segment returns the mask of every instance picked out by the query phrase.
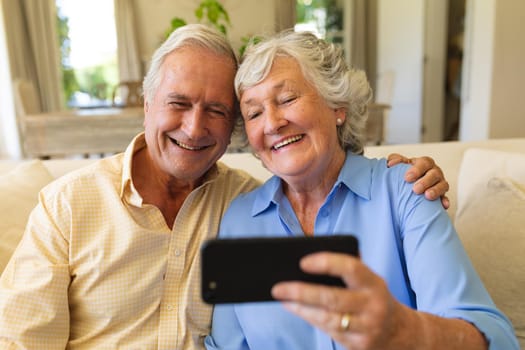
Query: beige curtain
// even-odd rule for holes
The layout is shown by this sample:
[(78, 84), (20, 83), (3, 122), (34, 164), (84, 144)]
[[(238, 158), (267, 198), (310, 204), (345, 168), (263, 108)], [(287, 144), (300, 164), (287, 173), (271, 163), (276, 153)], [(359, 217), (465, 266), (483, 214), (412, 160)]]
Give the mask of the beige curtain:
[(352, 33), (351, 44), (350, 63), (355, 67), (365, 71), (372, 87), (375, 91), (376, 72), (377, 46), (377, 0), (353, 0), (351, 32)]
[(139, 51), (137, 36), (137, 26), (135, 18), (134, 2), (129, 0), (114, 0), (115, 16), (117, 40), (117, 50), (119, 73), (119, 77), (120, 81), (141, 81), (143, 78), (143, 74)]
[(56, 9), (54, 0), (3, 0), (4, 11), (6, 15), (4, 20), (5, 28), (7, 49), (9, 54), (10, 69), (13, 80), (19, 78), (31, 80), (38, 91), (43, 112), (63, 109), (63, 94), (61, 84), (60, 57), (58, 38), (56, 27)]
[(275, 16), (276, 20), (275, 27), (275, 31), (278, 32), (285, 29), (293, 28), (295, 24), (296, 18), (296, 12), (295, 14), (296, 9), (295, 5), (297, 0), (275, 0)]

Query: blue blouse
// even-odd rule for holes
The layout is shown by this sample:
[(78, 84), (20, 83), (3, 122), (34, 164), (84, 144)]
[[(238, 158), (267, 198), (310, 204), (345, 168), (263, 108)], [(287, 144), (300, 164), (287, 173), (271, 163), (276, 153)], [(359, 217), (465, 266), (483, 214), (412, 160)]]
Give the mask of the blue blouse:
[[(439, 200), (431, 201), (413, 193), (412, 186), (404, 181), (404, 174), (408, 166), (404, 164), (387, 169), (386, 160), (371, 159), (348, 153), (344, 165), (334, 186), (317, 214), (314, 230), (316, 236), (351, 233), (358, 237), (361, 260), (384, 279), (394, 297), (409, 307), (444, 317), (464, 319), (476, 326), (490, 342), (490, 349), (519, 349), (511, 323), (495, 306), (470, 262), (447, 214)], [(287, 349), (340, 349), (344, 348), (322, 331), (284, 309), (280, 302), (226, 304), (214, 306), (211, 336), (206, 337), (206, 349)], [(281, 180), (274, 176), (258, 189), (238, 197), (232, 203), (221, 223), (219, 237), (303, 236), (302, 229), (288, 200), (283, 193)]]

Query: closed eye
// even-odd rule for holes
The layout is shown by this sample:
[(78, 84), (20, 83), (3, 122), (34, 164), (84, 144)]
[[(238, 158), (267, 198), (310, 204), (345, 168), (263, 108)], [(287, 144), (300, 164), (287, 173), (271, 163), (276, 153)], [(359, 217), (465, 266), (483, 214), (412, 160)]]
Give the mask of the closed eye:
[(231, 116), (232, 114), (229, 108), (224, 105), (220, 103), (211, 103), (206, 106), (207, 113), (208, 112), (212, 116), (218, 118), (227, 118)]
[(256, 118), (261, 115), (262, 111), (253, 109), (248, 111), (247, 111), (243, 113), (242, 114), (246, 120), (250, 120)]
[(280, 102), (282, 104), (289, 104), (293, 102), (297, 99), (297, 96), (293, 95), (295, 96), (287, 96), (281, 99)]
[(218, 117), (219, 117), (223, 118), (228, 116), (228, 113), (224, 112), (226, 111), (215, 109), (211, 109), (210, 112), (213, 116)]
[(186, 109), (191, 107), (191, 104), (187, 102), (179, 101), (172, 101), (168, 103), (171, 107), (178, 109)]
[(248, 114), (247, 118), (248, 120), (256, 118), (262, 113), (259, 112), (255, 112), (257, 113), (252, 113)]

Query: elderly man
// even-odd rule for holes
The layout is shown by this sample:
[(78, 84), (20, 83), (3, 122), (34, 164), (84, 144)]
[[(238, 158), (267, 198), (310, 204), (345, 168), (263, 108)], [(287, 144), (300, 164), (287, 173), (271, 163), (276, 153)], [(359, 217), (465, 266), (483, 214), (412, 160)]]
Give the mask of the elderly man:
[[(258, 182), (242, 171), (231, 169), (216, 161), (226, 152), (238, 113), (237, 102), (233, 90), (233, 81), (237, 66), (235, 54), (223, 36), (203, 25), (189, 25), (174, 32), (154, 54), (150, 69), (144, 81), (145, 105), (145, 132), (134, 139), (124, 153), (104, 159), (56, 180), (40, 193), (39, 202), (31, 215), (23, 238), (0, 279), (0, 348), (5, 349), (99, 349), (103, 348), (148, 349), (200, 349), (210, 328), (211, 307), (202, 302), (199, 293), (199, 249), (203, 241), (216, 235), (221, 217), (233, 198), (258, 186)], [(426, 188), (434, 185), (438, 198), (447, 184), (440, 171), (429, 158), (424, 158), (411, 170), (418, 176), (431, 168), (422, 182)]]

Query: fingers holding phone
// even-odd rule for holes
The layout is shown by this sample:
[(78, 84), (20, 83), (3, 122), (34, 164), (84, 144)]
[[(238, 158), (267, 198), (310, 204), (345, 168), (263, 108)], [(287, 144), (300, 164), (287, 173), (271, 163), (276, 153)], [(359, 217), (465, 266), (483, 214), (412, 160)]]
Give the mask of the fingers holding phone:
[(284, 306), (290, 311), (329, 334), (335, 340), (350, 347), (355, 347), (359, 344), (373, 344), (380, 345), (393, 339), (386, 339), (384, 329), (397, 329), (392, 324), (400, 324), (400, 318), (405, 317), (402, 305), (398, 303), (390, 293), (384, 280), (373, 272), (356, 257), (335, 253), (322, 252), (308, 255), (301, 260), (300, 266), (306, 273), (317, 273), (340, 277), (345, 282), (346, 287), (334, 287), (302, 282), (288, 281), (277, 283), (272, 290), (273, 298), (284, 301)]
[(324, 311), (314, 316), (323, 321), (331, 321), (330, 313), (336, 313), (337, 320), (342, 313), (352, 314), (359, 311), (359, 306), (366, 302), (366, 295), (363, 291), (366, 287), (367, 269), (358, 257), (337, 253), (322, 252), (306, 255), (300, 262), (300, 267), (304, 272), (314, 274), (323, 274), (341, 278), (344, 283), (344, 287), (334, 287), (297, 281), (284, 281), (276, 284), (272, 289), (272, 294), (275, 299), (287, 302), (294, 311), (301, 310), (301, 306), (305, 306), (305, 313), (311, 309), (319, 309)]

